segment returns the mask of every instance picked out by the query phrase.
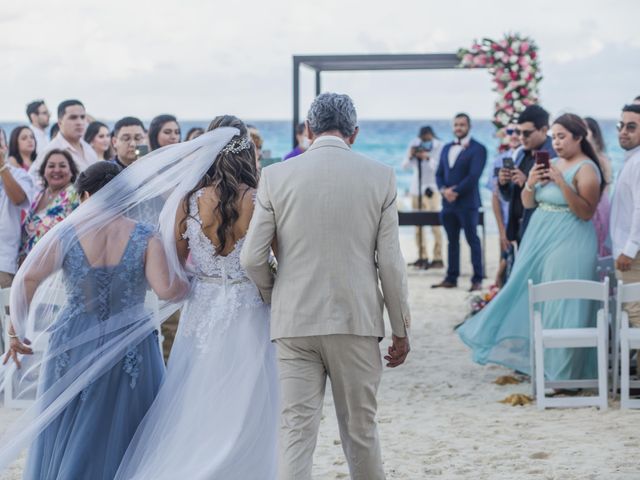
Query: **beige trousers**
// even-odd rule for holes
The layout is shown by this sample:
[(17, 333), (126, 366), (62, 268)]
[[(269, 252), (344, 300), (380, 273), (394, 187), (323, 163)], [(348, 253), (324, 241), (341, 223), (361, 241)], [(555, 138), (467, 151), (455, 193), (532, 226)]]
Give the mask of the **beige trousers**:
[[(442, 236), (441, 227), (437, 226), (432, 226), (431, 229), (435, 240), (433, 250), (432, 261), (442, 261)], [(439, 212), (441, 209), (441, 197), (439, 192), (435, 191), (430, 199), (425, 195), (422, 196), (422, 209), (426, 211), (432, 211)], [(423, 233), (423, 227), (417, 227), (415, 237), (419, 255), (419, 258), (425, 259), (428, 258), (426, 254), (427, 250), (426, 241), (426, 237)], [(414, 210), (418, 209), (418, 205), (419, 197), (416, 195), (412, 195), (412, 207)]]
[(320, 336), (285, 338), (276, 340), (279, 373), (281, 389), (281, 412), (279, 442), (279, 480), (311, 480), (312, 463), (322, 411), (326, 380), (330, 379), (343, 449), (348, 463), (352, 480), (379, 480), (384, 478), (376, 420), (377, 403), (376, 396), (382, 372), (382, 362), (377, 338), (351, 335), (326, 335)]
[[(616, 273), (617, 278), (625, 283), (636, 283), (640, 282), (640, 254), (638, 254), (632, 262), (630, 270), (624, 272), (617, 270)], [(624, 305), (624, 310), (628, 312), (630, 326), (635, 327), (640, 327), (640, 302), (631, 302)]]

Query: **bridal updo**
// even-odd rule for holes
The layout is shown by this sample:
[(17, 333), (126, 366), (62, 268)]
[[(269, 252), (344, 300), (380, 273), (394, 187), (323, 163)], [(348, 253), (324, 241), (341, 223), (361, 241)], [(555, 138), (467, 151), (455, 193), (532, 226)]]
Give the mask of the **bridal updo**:
[(190, 197), (197, 191), (205, 187), (213, 186), (218, 194), (218, 203), (214, 212), (221, 221), (215, 233), (219, 241), (216, 250), (219, 255), (223, 252), (229, 239), (233, 238), (232, 229), (239, 216), (237, 205), (239, 200), (248, 192), (240, 189), (243, 184), (251, 188), (257, 188), (258, 182), (255, 147), (250, 139), (247, 126), (243, 121), (232, 115), (222, 115), (214, 118), (206, 130), (210, 131), (223, 127), (233, 127), (239, 129), (239, 134), (233, 137), (218, 155), (205, 175), (198, 183), (195, 188), (186, 195), (184, 205), (187, 214)]
[(75, 183), (75, 188), (79, 196), (82, 197), (86, 191), (90, 196), (94, 194), (102, 188), (120, 173), (121, 169), (114, 163), (107, 161), (99, 161), (89, 167), (79, 175)]

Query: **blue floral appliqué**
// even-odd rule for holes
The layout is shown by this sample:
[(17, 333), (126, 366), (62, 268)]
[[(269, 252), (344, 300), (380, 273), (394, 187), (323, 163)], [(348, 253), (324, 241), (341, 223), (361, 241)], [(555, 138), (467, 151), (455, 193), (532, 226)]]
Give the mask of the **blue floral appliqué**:
[(140, 371), (140, 365), (144, 357), (138, 352), (137, 346), (132, 348), (129, 348), (124, 359), (123, 369), (126, 373), (130, 375), (131, 379), (129, 384), (132, 389), (135, 388)]

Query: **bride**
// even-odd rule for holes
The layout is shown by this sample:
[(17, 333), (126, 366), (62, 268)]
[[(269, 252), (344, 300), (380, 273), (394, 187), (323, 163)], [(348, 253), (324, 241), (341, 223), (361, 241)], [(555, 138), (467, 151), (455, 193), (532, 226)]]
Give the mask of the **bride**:
[(240, 131), (222, 150), (198, 184), (185, 195), (175, 215), (174, 230), (178, 259), (193, 270), (194, 280), (189, 298), (183, 309), (178, 331), (168, 364), (167, 374), (156, 399), (135, 435), (116, 476), (117, 479), (271, 479), (276, 477), (276, 434), (278, 414), (277, 382), (274, 351), (269, 338), (269, 311), (240, 265), (239, 256), (253, 211), (257, 178), (255, 152), (243, 122), (232, 116), (215, 117), (209, 128), (233, 127)]

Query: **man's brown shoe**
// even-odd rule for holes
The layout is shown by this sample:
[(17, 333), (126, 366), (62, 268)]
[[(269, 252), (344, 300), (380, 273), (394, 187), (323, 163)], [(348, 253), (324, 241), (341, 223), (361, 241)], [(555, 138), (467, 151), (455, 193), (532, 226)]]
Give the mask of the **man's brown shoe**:
[(457, 284), (445, 280), (441, 282), (442, 283), (432, 285), (431, 287), (432, 289), (439, 288), (445, 288), (449, 289), (456, 288), (457, 286)]
[(471, 288), (470, 286), (469, 292), (477, 291), (481, 291), (482, 289), (482, 284), (480, 283), (472, 283)]

